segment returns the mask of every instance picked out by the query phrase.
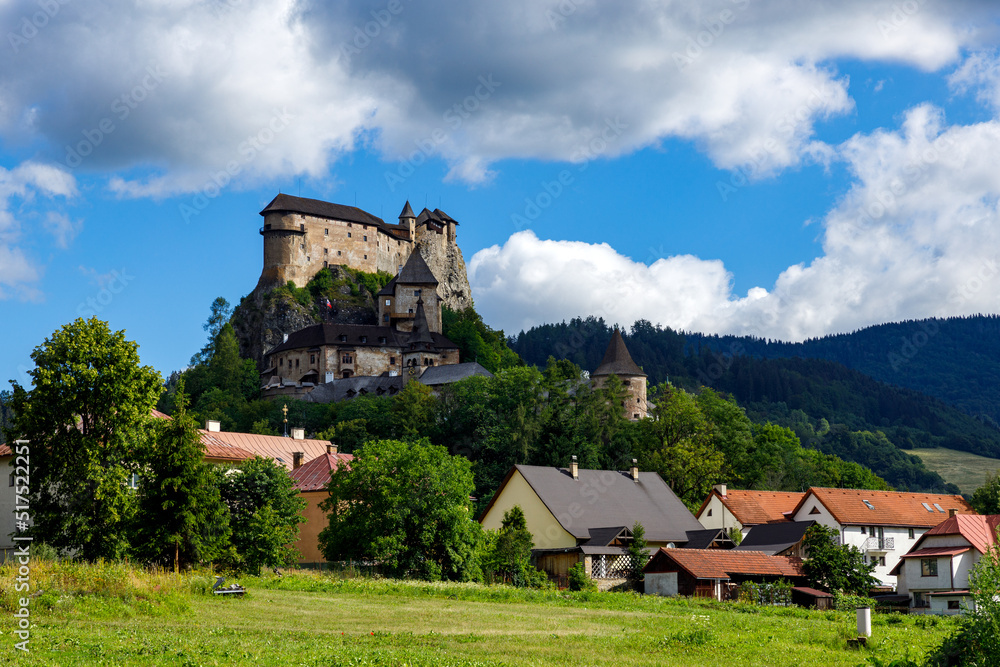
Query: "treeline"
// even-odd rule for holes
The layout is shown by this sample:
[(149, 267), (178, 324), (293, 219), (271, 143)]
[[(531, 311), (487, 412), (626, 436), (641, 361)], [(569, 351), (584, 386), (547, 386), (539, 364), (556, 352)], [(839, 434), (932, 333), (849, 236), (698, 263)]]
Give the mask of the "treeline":
[[(666, 381), (694, 392), (704, 385), (732, 395), (757, 422), (770, 421), (795, 429), (803, 445), (864, 464), (900, 490), (958, 492), (935, 473), (926, 469), (918, 458), (899, 450), (917, 447), (948, 447), (985, 455), (1000, 455), (1000, 431), (942, 402), (909, 389), (894, 387), (832, 362), (806, 359), (759, 359), (747, 356), (735, 340), (728, 346), (704, 344), (705, 337), (686, 335), (639, 320), (625, 337), (633, 359), (643, 368), (652, 383)], [(529, 364), (544, 364), (548, 354), (571, 360), (587, 369), (597, 368), (613, 330), (600, 318), (579, 319), (536, 327), (508, 340), (511, 346)]]
[(995, 426), (1000, 422), (1000, 350), (995, 343), (1000, 336), (1000, 315), (976, 315), (943, 319), (910, 320), (868, 327), (851, 333), (827, 336), (798, 343), (790, 343), (753, 337), (686, 335), (688, 343), (694, 346), (706, 346), (718, 352), (738, 348), (744, 355), (769, 359), (798, 357), (833, 361), (887, 383), (909, 388), (937, 398)]

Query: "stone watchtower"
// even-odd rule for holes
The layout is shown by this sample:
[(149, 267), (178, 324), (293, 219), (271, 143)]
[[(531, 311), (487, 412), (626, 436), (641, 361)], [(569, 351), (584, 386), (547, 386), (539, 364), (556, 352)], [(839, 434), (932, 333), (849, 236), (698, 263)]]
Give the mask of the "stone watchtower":
[(611, 375), (617, 376), (622, 382), (627, 395), (624, 402), (624, 410), (626, 418), (633, 420), (644, 419), (647, 415), (647, 377), (639, 366), (631, 358), (620, 332), (616, 326), (601, 363), (591, 375), (594, 388), (602, 387)]
[(435, 333), (443, 333), (441, 299), (437, 290), (439, 282), (420, 253), (415, 251), (409, 257), (397, 276), (390, 281), (378, 294), (379, 323), (383, 326), (391, 326), (400, 331), (414, 331), (414, 323), (420, 313), (425, 317), (428, 330)]

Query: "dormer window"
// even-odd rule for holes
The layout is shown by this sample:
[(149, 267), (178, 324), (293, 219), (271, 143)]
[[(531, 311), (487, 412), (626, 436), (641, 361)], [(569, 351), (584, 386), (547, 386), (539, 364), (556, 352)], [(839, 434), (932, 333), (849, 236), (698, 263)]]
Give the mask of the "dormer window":
[(378, 339), (379, 343), (382, 344), (386, 344), (387, 340), (386, 337), (382, 336), (381, 335)]
[(346, 342), (346, 335), (342, 334), (340, 335), (339, 336), (339, 341), (342, 342)]
[(360, 338), (360, 342), (362, 343), (366, 343), (367, 341), (367, 336), (361, 336)]
[(862, 501), (869, 510), (874, 510), (875, 508), (872, 503), (867, 500), (862, 500)]

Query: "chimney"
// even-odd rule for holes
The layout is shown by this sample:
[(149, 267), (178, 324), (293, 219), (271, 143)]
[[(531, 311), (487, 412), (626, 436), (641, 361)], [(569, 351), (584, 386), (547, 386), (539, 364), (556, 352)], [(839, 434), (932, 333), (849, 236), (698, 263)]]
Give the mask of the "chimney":
[(572, 478), (576, 481), (579, 477), (577, 456), (573, 454), (571, 464), (571, 469), (570, 467)]
[(296, 440), (304, 440), (304, 428), (292, 428), (291, 433), (292, 431), (292, 438)]
[(717, 484), (713, 486), (714, 490), (718, 492), (721, 496), (725, 497), (727, 494), (727, 484)]
[(304, 452), (293, 452), (293, 469), (297, 469), (302, 466), (302, 462), (304, 457)]
[(632, 465), (630, 471), (632, 479), (637, 483), (639, 482), (639, 472), (637, 464), (637, 459), (633, 458), (632, 461)]
[(221, 422), (216, 420), (206, 420), (205, 430), (211, 432), (221, 432)]
[(957, 515), (958, 513), (958, 509), (952, 508), (950, 509), (949, 510), (949, 517), (953, 517)]
[(332, 443), (327, 445), (327, 453), (330, 454), (334, 455), (338, 454), (338, 445)]

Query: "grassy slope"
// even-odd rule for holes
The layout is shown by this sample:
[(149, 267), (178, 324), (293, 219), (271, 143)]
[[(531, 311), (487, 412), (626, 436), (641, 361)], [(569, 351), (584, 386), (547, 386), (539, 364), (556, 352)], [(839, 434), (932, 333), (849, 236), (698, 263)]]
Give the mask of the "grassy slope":
[[(36, 615), (30, 657), (14, 651), (9, 612), (1, 618), (0, 664), (47, 665), (622, 665), (860, 665), (869, 654), (846, 649), (846, 640), (854, 631), (854, 613), (809, 612), (795, 608), (771, 609), (616, 594), (567, 595), (554, 592), (526, 593), (501, 587), (419, 584), (382, 581), (336, 581), (288, 575), (283, 581), (247, 579), (252, 594), (241, 600), (222, 600), (190, 592), (174, 593), (150, 607), (102, 597), (62, 597), (51, 611)], [(875, 616), (873, 651), (883, 663), (900, 656), (918, 658), (953, 628), (953, 621), (933, 618)]]
[(965, 452), (942, 448), (932, 448), (930, 449), (914, 449), (909, 452), (920, 457), (926, 467), (940, 474), (946, 481), (956, 484), (963, 493), (971, 494), (984, 483), (986, 477), (1000, 469), (1000, 459), (985, 457)]

